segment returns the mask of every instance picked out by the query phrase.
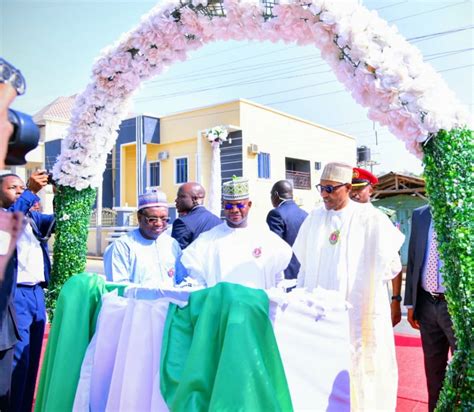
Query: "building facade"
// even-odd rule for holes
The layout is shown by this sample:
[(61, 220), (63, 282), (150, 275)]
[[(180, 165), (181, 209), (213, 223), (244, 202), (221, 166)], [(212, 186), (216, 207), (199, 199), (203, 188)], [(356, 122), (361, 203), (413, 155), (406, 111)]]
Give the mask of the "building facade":
[[(283, 179), (292, 179), (295, 189), (295, 199), (305, 210), (311, 210), (321, 199), (315, 188), (325, 163), (336, 160), (356, 164), (356, 143), (353, 137), (297, 117), (242, 99), (159, 117), (148, 115), (132, 116), (122, 121), (115, 147), (108, 157), (101, 193), (102, 207), (114, 209), (126, 216), (136, 208), (138, 194), (152, 187), (158, 188), (166, 193), (172, 207), (179, 186), (186, 181), (199, 181), (207, 190), (210, 186), (211, 177), (212, 147), (206, 137), (205, 130), (218, 126), (225, 126), (229, 133), (227, 139), (221, 146), (221, 183), (235, 176), (244, 176), (250, 179), (250, 189), (253, 202), (252, 219), (264, 219), (271, 208), (270, 191), (275, 181)], [(46, 122), (46, 140), (45, 157), (47, 167), (52, 167), (51, 161), (59, 154), (63, 130), (54, 131), (59, 125)], [(118, 224), (126, 224), (125, 220), (119, 218)]]
[[(179, 186), (186, 181), (198, 181), (206, 188), (210, 188), (211, 176), (212, 148), (206, 137), (205, 130), (222, 125), (228, 129), (229, 135), (221, 147), (221, 183), (235, 176), (244, 176), (250, 179), (250, 189), (253, 202), (252, 218), (264, 219), (270, 208), (270, 191), (275, 180), (290, 179), (294, 182), (296, 202), (309, 211), (321, 200), (314, 187), (318, 183), (322, 169), (327, 162), (337, 160), (355, 164), (356, 145), (353, 137), (267, 107), (242, 99), (229, 102), (156, 118), (145, 116), (125, 120), (122, 124), (118, 140), (114, 151), (116, 207), (135, 207), (138, 193), (149, 187), (156, 187), (165, 192), (172, 204)], [(153, 122), (155, 127), (142, 127), (148, 122)]]

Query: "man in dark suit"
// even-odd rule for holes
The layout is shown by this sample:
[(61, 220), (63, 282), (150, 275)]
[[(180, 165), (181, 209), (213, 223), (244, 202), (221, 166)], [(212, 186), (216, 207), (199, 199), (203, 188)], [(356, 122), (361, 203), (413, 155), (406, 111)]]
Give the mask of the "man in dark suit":
[[(280, 180), (273, 185), (271, 192), (271, 201), (274, 208), (268, 213), (266, 221), (270, 229), (284, 240), (292, 247), (301, 225), (308, 214), (297, 205), (293, 199), (293, 187), (290, 181), (284, 180)], [(294, 253), (288, 267), (284, 271), (286, 279), (296, 279), (299, 271), (300, 265)]]
[(404, 303), (408, 309), (407, 319), (412, 327), (420, 330), (429, 398), (429, 410), (434, 411), (444, 379), (448, 358), (448, 352), (455, 349), (455, 339), (449, 314), (444, 296), (445, 289), (442, 285), (442, 275), (440, 271), (442, 264), (438, 257), (436, 234), (433, 227), (431, 212), (428, 205), (414, 210), (412, 217), (412, 222), (407, 269)]
[(222, 223), (220, 219), (203, 206), (205, 195), (205, 190), (199, 183), (193, 182), (188, 182), (180, 186), (175, 201), (177, 211), (180, 217), (173, 222), (172, 237), (177, 240), (182, 250), (183, 250), (198, 237), (201, 233), (205, 232)]
[[(30, 208), (40, 199), (36, 194), (48, 183), (48, 175), (43, 171), (39, 171), (32, 174), (28, 182), (28, 189), (25, 190), (24, 182), (15, 174), (7, 174), (0, 177), (0, 202), (2, 207), (14, 212), (23, 212), (26, 216), (26, 223), (24, 232), (17, 242), (17, 249), (12, 259), (6, 277), (13, 280), (13, 309), (10, 305), (10, 321), (6, 324), (14, 327), (18, 340), (14, 346), (13, 355), (13, 371), (11, 384), (11, 410), (20, 411), (30, 411), (32, 407), (46, 319), (45, 299), (43, 289), (48, 283), (51, 266), (48, 253), (47, 240), (54, 226), (54, 217), (36, 212), (30, 212)], [(16, 319), (13, 318), (13, 312), (16, 313)]]

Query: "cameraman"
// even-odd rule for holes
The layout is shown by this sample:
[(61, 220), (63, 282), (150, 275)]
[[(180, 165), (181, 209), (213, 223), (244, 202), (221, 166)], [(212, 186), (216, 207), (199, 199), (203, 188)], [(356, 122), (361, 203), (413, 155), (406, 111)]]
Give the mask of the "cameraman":
[(31, 411), (46, 321), (46, 311), (43, 287), (47, 286), (51, 269), (47, 243), (55, 224), (54, 216), (31, 211), (32, 206), (39, 200), (37, 193), (48, 184), (48, 174), (44, 171), (36, 171), (29, 177), (27, 189), (19, 176), (12, 174), (0, 175), (0, 204), (12, 212), (16, 211), (24, 213), (26, 217), (26, 223), (24, 231), (17, 243), (17, 253), (13, 258), (14, 264), (14, 276), (17, 280), (13, 300), (20, 340), (15, 344), (14, 351), (11, 398), (11, 409), (15, 411)]
[[(16, 279), (14, 275), (15, 259), (10, 257), (16, 256), (16, 241), (20, 237), (23, 226), (23, 215), (19, 212), (10, 213), (0, 209), (0, 333), (0, 411), (10, 411), (10, 392), (14, 346), (19, 338), (13, 307), (13, 296)], [(8, 150), (9, 141), (14, 129), (13, 125), (8, 121), (8, 108), (17, 95), (23, 94), (25, 90), (25, 81), (20, 72), (0, 57), (0, 169), (3, 169)]]

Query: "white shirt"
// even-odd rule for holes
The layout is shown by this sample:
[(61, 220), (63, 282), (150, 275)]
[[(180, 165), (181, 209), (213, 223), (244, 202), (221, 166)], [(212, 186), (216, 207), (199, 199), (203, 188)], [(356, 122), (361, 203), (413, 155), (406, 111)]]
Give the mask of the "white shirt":
[(43, 252), (40, 243), (34, 234), (30, 223), (27, 223), (23, 232), (17, 242), (18, 271), (17, 278), (17, 284), (31, 285), (35, 285), (45, 281), (44, 274), (44, 267)]

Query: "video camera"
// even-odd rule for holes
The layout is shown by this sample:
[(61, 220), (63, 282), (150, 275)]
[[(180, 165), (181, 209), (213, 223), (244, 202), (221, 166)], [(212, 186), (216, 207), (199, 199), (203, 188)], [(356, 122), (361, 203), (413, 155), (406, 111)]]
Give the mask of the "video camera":
[(25, 157), (27, 153), (37, 147), (38, 145), (40, 135), (38, 126), (34, 122), (31, 116), (8, 108), (8, 119), (15, 129), (9, 139), (7, 157), (6, 155), (5, 164), (14, 166), (17, 165), (22, 165), (26, 163)]

